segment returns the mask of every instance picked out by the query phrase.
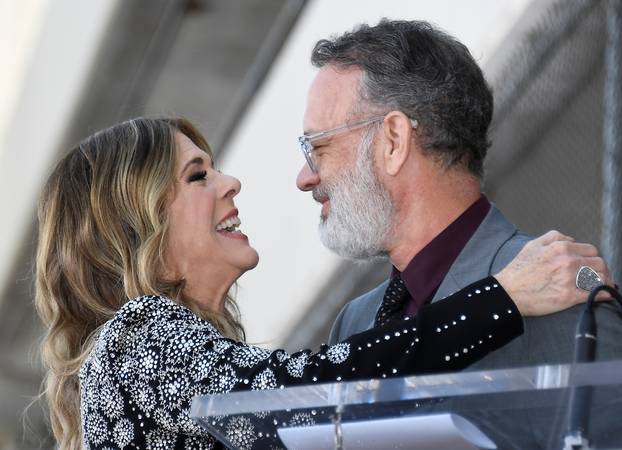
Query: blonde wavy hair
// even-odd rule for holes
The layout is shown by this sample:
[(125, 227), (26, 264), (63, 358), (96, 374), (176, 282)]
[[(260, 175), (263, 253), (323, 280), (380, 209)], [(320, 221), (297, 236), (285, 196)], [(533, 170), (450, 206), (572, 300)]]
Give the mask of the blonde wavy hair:
[(225, 336), (236, 339), (245, 339), (237, 307), (231, 296), (227, 297), (224, 312), (219, 314), (200, 309), (183, 296), (184, 279), (166, 280), (161, 278), (167, 239), (167, 200), (173, 188), (176, 156), (175, 134), (181, 132), (208, 154), (212, 154), (208, 143), (190, 122), (178, 118), (136, 118), (101, 131), (84, 140), (59, 162), (43, 190), (38, 208), (39, 230), (36, 263), (36, 308), (47, 329), (41, 349), (42, 359), (47, 371), (44, 391), (47, 397), (52, 430), (61, 449), (79, 449), (82, 444), (80, 412), (79, 371), (103, 324), (112, 318), (122, 305), (130, 299), (144, 295), (164, 295), (190, 307), (197, 314), (213, 323)]

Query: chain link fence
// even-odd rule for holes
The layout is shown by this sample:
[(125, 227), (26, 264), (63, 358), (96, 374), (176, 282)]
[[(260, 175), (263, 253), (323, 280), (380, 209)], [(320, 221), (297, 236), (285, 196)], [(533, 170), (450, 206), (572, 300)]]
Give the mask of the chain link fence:
[(499, 66), (492, 79), (497, 105), (491, 133), (492, 145), (487, 161), (485, 191), (516, 225), (535, 236), (553, 228), (598, 246), (601, 236), (601, 201), (603, 186), (601, 163), (603, 154), (603, 94), (605, 74), (606, 22), (607, 1), (574, 1), (554, 1), (546, 10), (523, 34), (515, 48)]

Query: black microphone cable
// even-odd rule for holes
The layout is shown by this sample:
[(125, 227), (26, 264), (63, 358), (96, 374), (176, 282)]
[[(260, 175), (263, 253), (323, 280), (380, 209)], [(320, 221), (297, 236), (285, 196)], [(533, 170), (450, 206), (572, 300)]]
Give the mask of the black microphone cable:
[[(579, 319), (576, 330), (575, 341), (574, 363), (594, 362), (597, 340), (597, 327), (594, 312), (595, 298), (599, 292), (604, 291), (611, 295), (619, 304), (622, 309), (622, 295), (615, 289), (607, 285), (599, 285), (590, 292), (584, 310)], [(580, 386), (572, 389), (570, 396), (567, 433), (564, 439), (564, 450), (582, 450), (591, 448), (587, 434), (589, 421), (589, 409), (591, 398), (591, 386)]]

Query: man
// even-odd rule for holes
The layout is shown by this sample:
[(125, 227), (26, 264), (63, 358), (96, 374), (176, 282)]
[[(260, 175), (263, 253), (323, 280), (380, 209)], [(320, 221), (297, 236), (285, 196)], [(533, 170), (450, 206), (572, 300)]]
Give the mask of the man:
[[(426, 22), (384, 21), (373, 27), (365, 25), (331, 40), (319, 40), (312, 53), (312, 63), (320, 69), (310, 88), (304, 120), (305, 134), (300, 139), (307, 162), (298, 175), (297, 184), (302, 191), (311, 191), (315, 200), (322, 204), (320, 230), (322, 243), (342, 256), (357, 260), (388, 256), (393, 266), (392, 277), (376, 288), (347, 304), (336, 319), (329, 342), (333, 343), (398, 315), (415, 314), (422, 305), (442, 298), (476, 280), (499, 272), (531, 239), (518, 231), (480, 191), (484, 160), (489, 144), (487, 132), (492, 116), (492, 94), (479, 68), (464, 45)], [(486, 368), (571, 361), (573, 352), (575, 324), (582, 307), (577, 306), (553, 315), (525, 319), (525, 334), (477, 363), (475, 367)], [(572, 243), (554, 232), (548, 257), (561, 257), (561, 268), (574, 276), (581, 266), (590, 266), (605, 280), (608, 272), (593, 245)], [(599, 339), (597, 354), (598, 359), (622, 358), (622, 318), (613, 305), (603, 304), (597, 308)], [(405, 286), (406, 295), (398, 300), (383, 297), (389, 285)], [(558, 297), (587, 297), (571, 281)]]

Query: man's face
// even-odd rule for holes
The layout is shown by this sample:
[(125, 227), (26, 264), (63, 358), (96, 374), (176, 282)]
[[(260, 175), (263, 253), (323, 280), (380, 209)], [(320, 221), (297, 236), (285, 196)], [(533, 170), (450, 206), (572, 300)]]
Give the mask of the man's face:
[[(313, 150), (318, 172), (314, 174), (305, 163), (298, 176), (297, 185), (302, 191), (311, 191), (315, 200), (322, 204), (319, 232), (323, 244), (341, 256), (352, 259), (363, 259), (385, 255), (385, 243), (391, 228), (392, 205), (390, 198), (376, 175), (374, 160), (374, 137), (380, 125), (376, 123), (316, 143)], [(358, 89), (361, 73), (359, 69), (335, 69), (329, 65), (320, 70), (310, 88), (304, 119), (304, 134), (327, 130), (344, 124), (364, 120), (374, 114), (362, 112), (351, 114), (358, 101)]]

